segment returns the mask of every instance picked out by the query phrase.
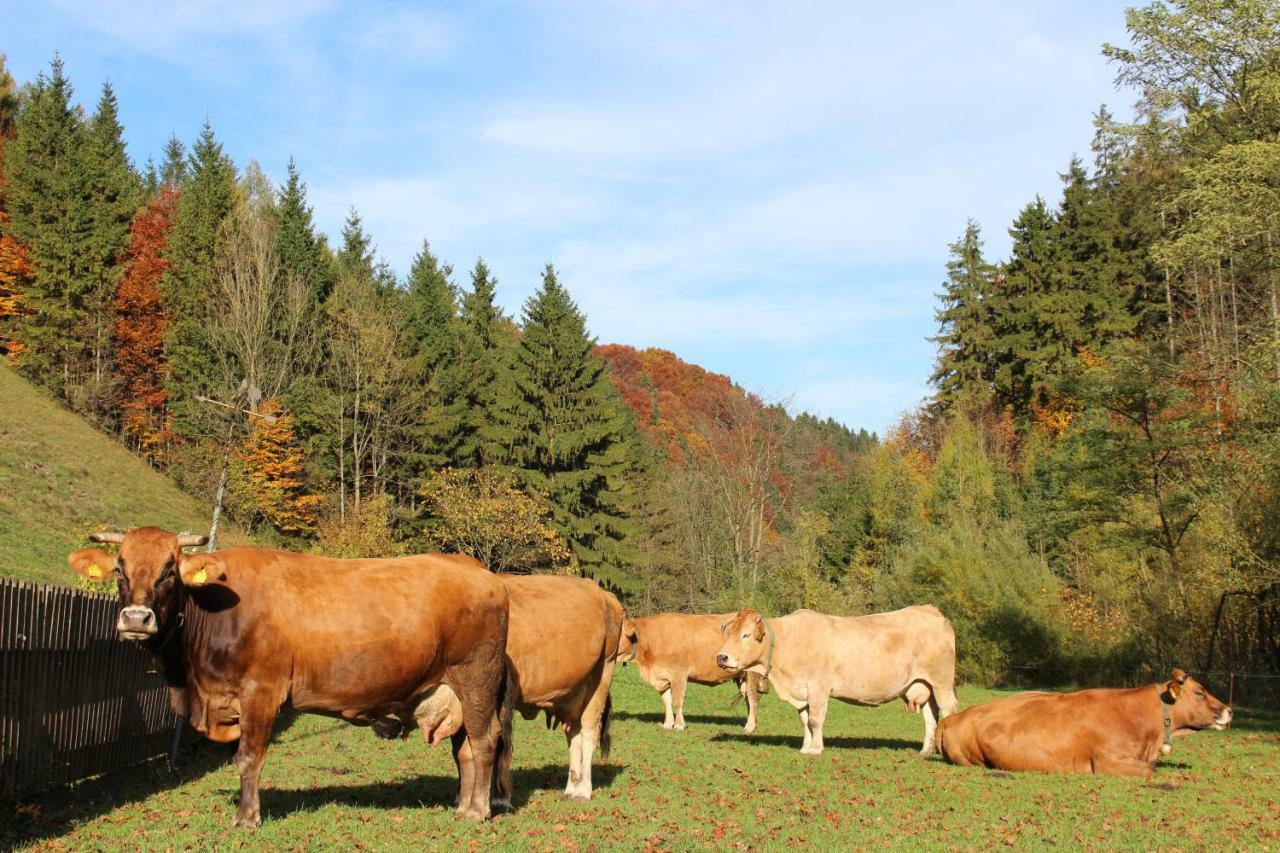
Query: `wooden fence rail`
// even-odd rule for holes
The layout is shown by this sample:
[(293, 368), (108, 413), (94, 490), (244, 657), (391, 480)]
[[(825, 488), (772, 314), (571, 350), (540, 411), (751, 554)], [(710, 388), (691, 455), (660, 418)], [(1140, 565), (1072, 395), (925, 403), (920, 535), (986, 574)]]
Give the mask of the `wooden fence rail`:
[(150, 657), (134, 644), (121, 642), (115, 637), (116, 597), (53, 586), (41, 586), (0, 578), (0, 798), (9, 800), (166, 754), (175, 719), (169, 707), (167, 692), (160, 675), (148, 673)]

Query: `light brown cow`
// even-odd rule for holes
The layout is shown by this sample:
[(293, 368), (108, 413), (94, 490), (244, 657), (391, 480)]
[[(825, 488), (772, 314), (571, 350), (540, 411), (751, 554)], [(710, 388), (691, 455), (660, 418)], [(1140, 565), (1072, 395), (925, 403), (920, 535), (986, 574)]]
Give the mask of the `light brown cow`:
[(254, 827), (260, 823), (258, 779), (278, 711), (286, 703), (298, 710), (334, 716), (366, 726), (399, 719), (406, 732), (416, 725), (432, 743), (451, 735), (461, 783), (457, 816), (486, 819), (490, 813), (490, 789), (500, 732), (499, 708), (504, 685), (508, 598), (504, 585), (475, 560), (457, 555), (428, 554), (394, 559), (340, 560), (263, 548), (235, 548), (210, 554), (185, 554), (181, 549), (204, 541), (149, 527), (122, 534), (95, 534), (91, 540), (120, 544), (116, 556), (95, 548), (80, 549), (68, 557), (73, 569), (98, 581), (113, 573), (120, 588), (119, 637), (143, 642), (159, 659), (176, 710), (213, 741), (239, 743), (235, 761), (241, 778), (240, 800), (232, 825)]
[(748, 714), (744, 730), (748, 734), (755, 731), (759, 693), (769, 689), (755, 673), (738, 676), (716, 665), (715, 654), (723, 639), (720, 630), (725, 620), (733, 614), (701, 615), (663, 613), (652, 616), (628, 619), (618, 660), (624, 663), (634, 661), (642, 679), (660, 692), (664, 707), (663, 728), (681, 730), (686, 728), (683, 705), (687, 682), (713, 686), (732, 679), (738, 682), (740, 695), (747, 701)]
[[(510, 597), (510, 627), (507, 648), (509, 671), (508, 704), (529, 720), (545, 711), (548, 725), (557, 724), (565, 731), (571, 755), (565, 797), (582, 800), (590, 799), (592, 791), (592, 762), (597, 742), (605, 759), (609, 756), (610, 689), (625, 615), (616, 597), (591, 580), (562, 576), (500, 575)], [(503, 748), (500, 754), (495, 805), (510, 807), (512, 791), (510, 772), (512, 715), (508, 709), (503, 718)]]
[(933, 752), (936, 721), (955, 711), (955, 643), (952, 625), (934, 606), (927, 605), (858, 617), (838, 617), (803, 609), (777, 619), (766, 619), (756, 610), (743, 610), (723, 623), (723, 644), (716, 661), (729, 672), (757, 672), (774, 686), (778, 696), (798, 709), (804, 733), (802, 754), (820, 754), (823, 750), (823, 729), (829, 698), (833, 697), (854, 704), (876, 706), (901, 697), (911, 711), (924, 715), (925, 733), (921, 755)]
[(1029, 692), (975, 706), (946, 719), (937, 730), (938, 749), (949, 762), (965, 766), (980, 766), (1017, 771), (1096, 773), (1151, 778), (1158, 757), (1172, 750), (1171, 738), (1208, 728), (1224, 730), (1232, 719), (1232, 711), (1181, 669), (1173, 669), (1169, 682), (1132, 689), (1091, 689), (1068, 693)]

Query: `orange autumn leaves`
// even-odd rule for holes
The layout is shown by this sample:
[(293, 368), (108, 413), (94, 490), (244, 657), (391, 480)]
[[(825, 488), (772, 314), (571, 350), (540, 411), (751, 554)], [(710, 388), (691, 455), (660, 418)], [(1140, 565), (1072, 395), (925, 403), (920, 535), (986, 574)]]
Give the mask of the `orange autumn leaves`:
[(323, 496), (306, 493), (304, 479), (304, 458), (295, 434), (293, 417), (282, 412), (278, 401), (268, 400), (258, 410), (255, 416), (250, 418), (250, 432), (237, 456), (237, 490), (240, 500), (281, 532), (288, 533), (304, 533), (315, 529), (316, 511), (323, 500)]

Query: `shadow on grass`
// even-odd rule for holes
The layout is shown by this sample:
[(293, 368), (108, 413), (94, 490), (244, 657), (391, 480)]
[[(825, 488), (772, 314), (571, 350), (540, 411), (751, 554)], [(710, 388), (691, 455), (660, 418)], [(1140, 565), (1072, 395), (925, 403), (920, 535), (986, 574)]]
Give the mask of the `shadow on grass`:
[[(145, 800), (158, 793), (196, 780), (231, 763), (238, 744), (219, 744), (205, 739), (188, 727), (184, 733), (176, 767), (171, 769), (165, 756), (28, 797), (16, 803), (0, 802), (0, 849), (8, 849), (20, 843), (30, 843), (64, 834), (72, 825), (89, 821), (117, 809)], [(301, 715), (286, 709), (281, 713), (273, 734), (273, 749)], [(291, 734), (287, 740), (293, 745), (324, 733), (325, 729), (303, 734)]]
[[(824, 748), (853, 749), (908, 749), (918, 752), (922, 742), (896, 738), (829, 736), (824, 736)], [(798, 750), (803, 740), (802, 735), (749, 735), (738, 733), (720, 733), (713, 736), (710, 740), (788, 747)]]
[(1227, 733), (1235, 731), (1280, 733), (1280, 710), (1275, 709), (1251, 707), (1234, 707), (1233, 712), (1233, 718), (1230, 729)]
[[(455, 804), (458, 782), (456, 775), (423, 774), (413, 777), (350, 785), (331, 785), (293, 789), (263, 788), (260, 793), (261, 807), (264, 819), (282, 819), (295, 812), (313, 811), (334, 803), (357, 808), (376, 809), (435, 808), (446, 807), (451, 810)], [(567, 782), (567, 767), (561, 763), (534, 768), (518, 768), (512, 770), (513, 792), (513, 812), (519, 811), (535, 792), (545, 790), (562, 790)], [(592, 771), (594, 790), (607, 789), (625, 769), (617, 764), (597, 764)], [(233, 805), (238, 794), (238, 789), (224, 789)]]
[[(745, 711), (741, 715), (684, 714), (686, 723), (706, 723), (743, 726), (746, 718)], [(612, 714), (614, 720), (634, 720), (660, 724), (664, 722), (665, 718), (664, 714), (656, 712), (644, 712), (638, 713), (619, 711)]]

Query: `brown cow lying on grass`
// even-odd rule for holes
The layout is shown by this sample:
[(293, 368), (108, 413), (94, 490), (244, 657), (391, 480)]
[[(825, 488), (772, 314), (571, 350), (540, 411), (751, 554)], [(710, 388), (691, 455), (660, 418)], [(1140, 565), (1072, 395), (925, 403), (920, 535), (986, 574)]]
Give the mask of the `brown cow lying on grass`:
[(748, 734), (755, 731), (759, 692), (767, 692), (768, 686), (754, 673), (733, 674), (716, 665), (715, 654), (722, 641), (721, 626), (732, 614), (698, 615), (664, 613), (628, 620), (619, 657), (620, 662), (635, 662), (641, 678), (660, 692), (664, 707), (663, 729), (685, 730), (686, 724), (682, 709), (688, 681), (712, 687), (734, 678), (738, 683), (740, 694), (746, 700), (748, 712), (744, 730)]
[(1181, 669), (1174, 669), (1169, 682), (1130, 689), (1091, 689), (1068, 693), (1029, 692), (975, 706), (946, 719), (937, 730), (937, 746), (946, 760), (962, 766), (980, 766), (1016, 771), (1068, 772), (1151, 777), (1158, 757), (1171, 751), (1171, 738), (1208, 728), (1223, 731), (1232, 719), (1232, 711)]
[(838, 617), (802, 609), (782, 618), (766, 620), (757, 610), (742, 610), (723, 624), (723, 643), (716, 662), (728, 672), (755, 672), (772, 683), (778, 696), (798, 710), (804, 731), (801, 752), (809, 755), (823, 752), (823, 726), (830, 697), (870, 707), (902, 698), (910, 711), (922, 713), (926, 725), (921, 755), (933, 753), (935, 722), (955, 710), (955, 644), (953, 626), (934, 606), (926, 605), (859, 617)]
[(87, 547), (69, 555), (72, 569), (100, 581), (115, 573), (121, 606), (116, 629), (122, 639), (142, 641), (160, 660), (175, 711), (212, 740), (239, 743), (235, 761), (241, 780), (240, 800), (232, 825), (254, 828), (260, 823), (258, 779), (277, 715), (283, 705), (371, 726), (398, 717), (406, 731), (417, 726), (432, 743), (451, 734), (461, 782), (457, 816), (480, 819), (490, 816), (490, 791), (500, 730), (499, 710), (504, 684), (509, 597), (503, 584), (477, 561), (461, 555), (428, 554), (394, 559), (341, 560), (260, 548), (234, 548), (210, 554), (185, 554), (181, 548), (203, 544), (205, 537), (181, 536), (150, 526), (121, 534), (93, 534), (93, 541), (119, 544), (118, 555)]

